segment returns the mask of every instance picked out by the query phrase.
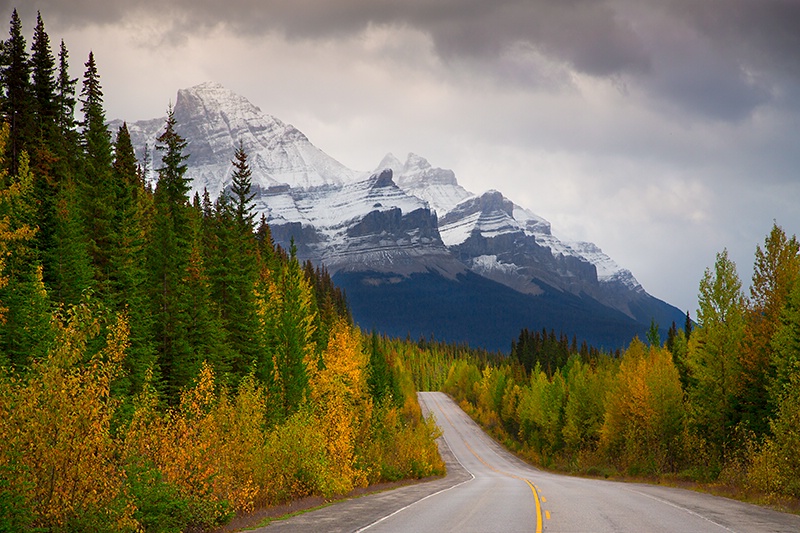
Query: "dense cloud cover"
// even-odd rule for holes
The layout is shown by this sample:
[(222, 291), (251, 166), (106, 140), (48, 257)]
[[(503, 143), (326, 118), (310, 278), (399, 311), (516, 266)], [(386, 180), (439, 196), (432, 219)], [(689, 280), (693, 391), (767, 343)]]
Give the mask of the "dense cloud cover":
[[(800, 125), (800, 1), (784, 0), (299, 0), (290, 2), (255, 0), (26, 0), (17, 6), (26, 26), (31, 28), (39, 9), (54, 42), (63, 36), (72, 53), (75, 76), (89, 47), (97, 54), (110, 116), (134, 120), (160, 116), (177, 89), (208, 80), (220, 81), (279, 118), (292, 122), (322, 148), (351, 167), (370, 170), (387, 151), (422, 153), (436, 165), (453, 168), (465, 186), (477, 193), (493, 187), (551, 220), (556, 233), (594, 241), (619, 262), (632, 270), (650, 292), (692, 312), (701, 271), (713, 263), (715, 253), (727, 246), (746, 283), (756, 244), (762, 242), (774, 219), (789, 233), (800, 233), (800, 153), (796, 141)], [(9, 15), (15, 3), (2, 0), (0, 13)]]

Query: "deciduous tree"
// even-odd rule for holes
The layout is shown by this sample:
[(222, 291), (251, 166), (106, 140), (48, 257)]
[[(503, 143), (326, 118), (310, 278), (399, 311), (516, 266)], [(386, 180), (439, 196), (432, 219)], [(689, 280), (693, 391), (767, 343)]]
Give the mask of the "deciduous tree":
[(735, 409), (737, 395), (741, 392), (741, 366), (739, 358), (744, 332), (745, 300), (735, 265), (725, 250), (717, 255), (714, 270), (707, 269), (700, 284), (698, 299), (699, 307), (697, 315), (698, 327), (691, 335), (687, 360), (689, 371), (690, 387), (688, 392), (691, 401), (692, 419), (695, 430), (707, 440), (713, 458), (717, 461), (724, 461), (732, 443), (733, 428), (737, 420)]

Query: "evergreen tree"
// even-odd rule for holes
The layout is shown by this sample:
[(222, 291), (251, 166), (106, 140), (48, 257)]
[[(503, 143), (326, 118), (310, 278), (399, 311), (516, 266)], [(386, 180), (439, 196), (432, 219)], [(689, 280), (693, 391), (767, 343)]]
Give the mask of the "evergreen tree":
[(82, 92), (82, 110), (84, 117), (82, 127), (82, 135), (85, 163), (79, 185), (79, 189), (83, 199), (83, 215), (90, 248), (90, 255), (101, 293), (106, 294), (108, 290), (107, 285), (110, 272), (110, 261), (109, 254), (113, 244), (113, 223), (116, 193), (111, 173), (113, 158), (111, 138), (106, 125), (105, 112), (103, 108), (103, 95), (94, 54), (90, 52), (84, 76)]
[(385, 355), (381, 349), (378, 334), (374, 331), (370, 335), (369, 354), (369, 358), (367, 370), (367, 383), (368, 389), (375, 403), (378, 404), (385, 400), (396, 402), (401, 398), (393, 397), (395, 389), (394, 377)]
[(74, 111), (76, 103), (76, 86), (78, 79), (69, 77), (69, 56), (68, 49), (62, 39), (60, 47), (58, 59), (59, 64), (58, 68), (57, 89), (56, 103), (57, 107), (59, 129), (63, 138), (69, 141), (75, 136), (75, 128)]
[(130, 394), (138, 393), (144, 385), (147, 371), (155, 365), (155, 352), (152, 340), (152, 320), (148, 301), (145, 266), (146, 262), (145, 252), (148, 197), (139, 178), (139, 170), (127, 126), (124, 122), (117, 134), (114, 149), (113, 182), (116, 186), (116, 208), (113, 221), (113, 246), (109, 253), (110, 269), (109, 287), (110, 291), (109, 299), (113, 310), (127, 313), (130, 328), (128, 356), (124, 362), (126, 369), (126, 382), (121, 385)]
[(254, 214), (252, 211), (252, 202), (256, 194), (251, 192), (252, 184), (251, 180), (252, 174), (248, 161), (248, 156), (241, 141), (235, 153), (233, 162), (234, 170), (232, 177), (231, 191), (233, 194), (234, 206), (237, 224), (246, 232), (252, 233), (254, 226)]
[(661, 344), (660, 334), (659, 327), (654, 318), (651, 318), (651, 323), (648, 330), (647, 335), (647, 341), (650, 346), (658, 348)]
[(56, 63), (51, 50), (49, 37), (45, 30), (43, 21), (39, 13), (33, 39), (31, 59), (35, 120), (35, 138), (31, 147), (32, 153), (32, 166), (34, 173), (34, 187), (37, 204), (37, 235), (36, 244), (42, 255), (44, 281), (48, 288), (53, 288), (59, 265), (49, 262), (57, 257), (51, 252), (57, 246), (56, 239), (62, 237), (65, 230), (57, 226), (65, 220), (57, 211), (65, 207), (58, 203), (64, 199), (60, 189), (68, 186), (66, 182), (72, 174), (71, 162), (67, 160), (67, 150), (58, 126), (58, 106), (56, 94)]
[(80, 215), (79, 203), (79, 194), (74, 182), (69, 178), (60, 183), (55, 199), (55, 227), (51, 242), (43, 252), (44, 280), (52, 299), (57, 303), (69, 306), (78, 304), (81, 300), (81, 296), (85, 291), (93, 286), (93, 272), (89, 255), (83, 220)]
[(45, 30), (44, 24), (40, 13), (39, 13), (32, 43), (31, 64), (35, 115), (38, 137), (42, 143), (51, 144), (55, 139), (57, 134), (58, 114), (58, 104), (56, 96), (56, 63), (51, 49), (49, 37)]
[(312, 290), (296, 257), (296, 251), (292, 245), (288, 261), (284, 262), (275, 282), (268, 282), (267, 293), (262, 293), (260, 316), (265, 339), (274, 357), (275, 385), (280, 401), (280, 416), (285, 418), (296, 412), (307, 397), (310, 373), (318, 367), (317, 351), (313, 341), (316, 314), (312, 304)]
[(5, 94), (2, 111), (10, 126), (10, 134), (6, 147), (6, 162), (11, 175), (17, 174), (19, 158), (23, 151), (28, 151), (33, 142), (34, 134), (34, 114), (33, 92), (31, 81), (31, 68), (25, 39), (22, 33), (22, 23), (15, 8), (12, 14), (9, 32), (10, 36), (3, 46), (4, 66), (0, 75)]
[(183, 154), (187, 142), (175, 131), (176, 122), (173, 111), (170, 107), (164, 131), (158, 138), (157, 149), (163, 153), (162, 159), (163, 165), (158, 171), (159, 176), (154, 196), (154, 216), (147, 256), (150, 279), (150, 297), (153, 307), (153, 331), (159, 367), (169, 400), (176, 403), (181, 388), (188, 384), (189, 377), (184, 370), (196, 368), (196, 360), (189, 338), (189, 315), (186, 280), (188, 275), (192, 251), (192, 233), (187, 203), (188, 181), (185, 177), (187, 156)]
[(231, 204), (224, 192), (214, 205), (211, 216), (206, 218), (208, 224), (206, 246), (213, 298), (219, 307), (221, 322), (225, 332), (231, 356), (230, 369), (236, 378), (243, 378), (252, 368), (256, 361), (263, 360), (263, 341), (257, 337), (258, 323), (257, 307), (254, 292), (258, 277), (258, 265), (256, 259), (256, 241), (249, 223), (239, 220), (237, 212), (238, 206)]
[(181, 368), (174, 369), (181, 374), (174, 377), (180, 382), (189, 383), (199, 372), (204, 361), (211, 365), (217, 375), (222, 376), (225, 381), (231, 381), (231, 362), (234, 358), (226, 340), (220, 317), (219, 305), (212, 295), (211, 280), (203, 256), (203, 243), (201, 227), (202, 213), (196, 201), (194, 206), (190, 209), (191, 248), (187, 270), (185, 293), (187, 308), (187, 339), (192, 355), (191, 359)]
[(691, 337), (691, 335), (693, 328), (693, 323), (690, 317), (689, 311), (687, 310), (685, 319), (684, 330), (685, 335), (687, 340)]
[(180, 221), (184, 223), (188, 223), (188, 213), (184, 208), (188, 200), (188, 193), (190, 189), (190, 180), (185, 175), (187, 168), (185, 162), (188, 157), (184, 152), (187, 145), (186, 140), (178, 134), (175, 128), (177, 123), (171, 105), (168, 110), (168, 114), (165, 129), (157, 139), (156, 149), (162, 153), (162, 167), (157, 169), (158, 175), (157, 193), (163, 195), (167, 205), (169, 205), (174, 215), (181, 215), (175, 217), (176, 222)]

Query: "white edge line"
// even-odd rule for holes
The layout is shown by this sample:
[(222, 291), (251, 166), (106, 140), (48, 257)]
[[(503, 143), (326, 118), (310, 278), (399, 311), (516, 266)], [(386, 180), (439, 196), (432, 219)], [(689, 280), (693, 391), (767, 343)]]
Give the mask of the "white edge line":
[[(463, 465), (454, 452), (452, 454), (458, 463), (466, 472), (470, 474), (471, 478), (454, 485), (431, 494), (417, 500), (363, 527), (355, 531), (354, 533), (360, 533), (392, 517), (425, 500), (458, 487), (475, 479), (474, 474)], [(452, 448), (443, 433), (442, 438), (452, 453)]]
[(670, 506), (683, 511), (689, 514), (702, 519), (727, 531), (735, 533), (735, 531), (698, 513), (687, 508), (655, 496), (635, 490), (629, 489), (625, 489), (632, 492)]

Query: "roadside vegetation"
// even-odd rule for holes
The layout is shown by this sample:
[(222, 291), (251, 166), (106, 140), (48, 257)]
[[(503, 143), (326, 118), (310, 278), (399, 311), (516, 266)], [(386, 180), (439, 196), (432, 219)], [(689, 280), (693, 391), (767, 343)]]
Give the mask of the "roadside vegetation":
[(696, 482), (722, 492), (767, 503), (788, 503), (795, 509), (800, 495), (800, 310), (800, 259), (797, 239), (775, 224), (763, 244), (756, 248), (754, 271), (749, 297), (745, 295), (735, 266), (725, 251), (718, 254), (713, 268), (707, 269), (699, 285), (697, 322), (688, 319), (681, 329), (673, 323), (663, 343), (655, 323), (644, 340), (636, 339), (622, 351), (607, 354), (550, 332), (522, 332), (512, 346), (511, 355), (490, 357), (464, 349), (443, 359), (441, 347), (429, 348), (418, 356), (421, 361), (437, 361), (448, 369), (422, 367), (417, 386), (445, 391), (459, 401), (462, 408), (505, 445), (539, 466), (568, 472), (595, 475), (645, 478), (662, 482)]

